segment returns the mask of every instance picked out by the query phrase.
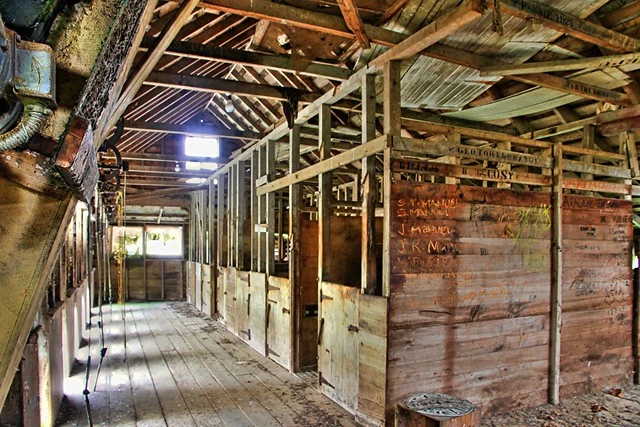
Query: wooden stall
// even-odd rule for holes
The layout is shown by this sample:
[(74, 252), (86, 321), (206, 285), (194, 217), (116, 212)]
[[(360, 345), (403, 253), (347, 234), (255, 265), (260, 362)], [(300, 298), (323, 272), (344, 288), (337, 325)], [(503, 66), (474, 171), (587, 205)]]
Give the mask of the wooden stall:
[[(318, 389), (351, 412), (365, 425), (391, 425), (397, 405), (417, 393), (444, 393), (473, 402), (485, 416), (524, 406), (535, 405), (630, 382), (637, 353), (637, 336), (632, 334), (634, 294), (630, 272), (633, 237), (631, 196), (640, 192), (631, 182), (634, 151), (625, 137), (612, 150), (594, 149), (593, 134), (585, 131), (584, 143), (570, 145), (498, 132), (493, 127), (470, 128), (453, 121), (429, 122), (400, 107), (400, 63), (387, 58), (364, 68), (334, 91), (300, 111), (297, 120), (276, 129), (214, 173), (210, 181), (210, 219), (202, 209), (191, 218), (210, 225), (209, 263), (216, 273), (211, 305), (214, 316), (251, 346), (293, 372), (317, 369)], [(334, 121), (339, 102), (360, 89), (362, 133), (357, 138), (340, 134), (341, 126)], [(310, 127), (317, 133), (317, 141), (309, 142)], [(190, 260), (208, 266), (204, 255)], [(382, 106), (375, 103), (382, 82)], [(382, 127), (376, 125), (376, 114), (382, 113)]]

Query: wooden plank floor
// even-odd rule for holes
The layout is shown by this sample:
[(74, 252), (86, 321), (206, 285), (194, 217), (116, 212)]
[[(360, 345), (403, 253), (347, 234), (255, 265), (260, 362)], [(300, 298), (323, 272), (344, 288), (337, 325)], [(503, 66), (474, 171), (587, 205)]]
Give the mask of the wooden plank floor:
[(98, 316), (94, 316), (89, 346), (82, 348), (72, 374), (65, 384), (65, 400), (56, 424), (62, 426), (88, 425), (84, 399), (86, 356), (90, 352), (92, 356), (89, 387), (91, 417), (94, 425), (187, 426), (354, 426), (353, 416), (314, 389), (307, 375), (301, 378), (291, 374), (269, 359), (261, 356), (209, 317), (200, 313), (187, 303), (128, 303), (124, 308), (119, 305), (105, 306), (103, 311), (105, 342), (108, 349), (97, 383), (96, 391), (93, 391), (100, 355)]

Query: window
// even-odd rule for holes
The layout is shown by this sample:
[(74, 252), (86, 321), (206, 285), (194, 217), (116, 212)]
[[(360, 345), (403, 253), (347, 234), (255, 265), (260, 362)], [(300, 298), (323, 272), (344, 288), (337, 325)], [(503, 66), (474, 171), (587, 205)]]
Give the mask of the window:
[(120, 227), (114, 226), (112, 229), (111, 239), (112, 251), (114, 255), (125, 255), (128, 257), (140, 257), (143, 253), (143, 227)]
[[(185, 155), (195, 157), (219, 157), (219, 142), (217, 138), (195, 137), (188, 137), (185, 138)], [(198, 162), (188, 161), (185, 166), (187, 170), (200, 170), (202, 169), (213, 170), (217, 169), (218, 164), (210, 162)]]
[(150, 256), (182, 256), (183, 250), (183, 231), (182, 227), (152, 226), (148, 226), (146, 229), (146, 254)]
[(183, 227), (179, 226), (131, 226), (121, 227), (113, 226), (111, 229), (111, 244), (113, 256), (117, 257), (121, 255), (132, 258), (147, 256), (183, 257)]

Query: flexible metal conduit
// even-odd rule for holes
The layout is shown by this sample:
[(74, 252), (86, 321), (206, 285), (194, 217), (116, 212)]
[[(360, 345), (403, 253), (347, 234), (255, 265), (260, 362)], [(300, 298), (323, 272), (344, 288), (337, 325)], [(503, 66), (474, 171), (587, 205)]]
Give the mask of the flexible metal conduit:
[(51, 114), (51, 110), (41, 104), (36, 102), (28, 103), (28, 101), (22, 101), (25, 105), (20, 123), (18, 123), (16, 127), (0, 136), (0, 153), (9, 150), (14, 149), (28, 142), (30, 138), (34, 136), (43, 125), (48, 115)]

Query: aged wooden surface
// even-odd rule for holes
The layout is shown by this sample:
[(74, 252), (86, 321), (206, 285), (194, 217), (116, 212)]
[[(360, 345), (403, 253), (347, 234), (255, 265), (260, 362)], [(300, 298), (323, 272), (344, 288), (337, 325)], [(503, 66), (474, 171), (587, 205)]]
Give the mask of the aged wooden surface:
[(445, 185), (396, 182), (391, 189), (391, 296), (389, 302), (389, 355), (387, 416), (393, 411), (392, 402), (418, 392), (442, 392), (467, 399), (491, 414), (505, 405), (512, 407), (546, 400), (550, 248), (550, 198), (548, 194), (520, 193), (504, 190)]
[[(126, 325), (121, 321), (120, 306), (114, 306), (113, 315), (107, 310), (105, 314), (106, 336), (111, 339), (96, 391), (89, 394), (94, 425), (181, 425), (185, 426), (206, 425), (314, 426), (323, 425), (355, 426), (352, 416), (325, 397), (303, 380), (287, 372), (271, 360), (259, 355), (210, 318), (184, 303), (131, 303), (126, 306)], [(67, 402), (56, 424), (62, 426), (87, 425), (82, 392), (84, 385), (84, 366), (80, 365), (77, 373), (68, 382), (69, 390)], [(92, 346), (84, 348), (83, 352), (90, 348), (96, 358), (99, 350), (97, 328), (93, 328), (91, 335)], [(124, 354), (122, 341), (115, 339), (126, 331), (128, 339), (126, 364), (122, 362)], [(91, 383), (95, 378), (95, 364), (91, 372)]]
[(299, 300), (300, 308), (298, 321), (300, 326), (297, 338), (298, 345), (300, 367), (312, 367), (317, 365), (318, 304), (318, 260), (319, 256), (318, 245), (318, 221), (303, 219), (300, 225), (301, 250), (300, 259), (300, 283)]
[(627, 201), (589, 198), (565, 195), (563, 205), (563, 253), (562, 287), (563, 315), (560, 366), (560, 397), (586, 393), (608, 386), (620, 386), (630, 382), (632, 370), (631, 328), (633, 287), (631, 269), (630, 270), (633, 232), (631, 203)]
[(290, 283), (288, 279), (275, 276), (268, 276), (268, 282), (266, 326), (267, 324), (267, 350), (268, 356), (277, 362), (282, 366), (288, 369), (292, 361), (290, 357), (292, 344), (292, 340), (290, 318), (292, 315), (292, 308), (289, 303), (290, 301), (291, 290)]
[(358, 358), (359, 342), (358, 335), (359, 331), (358, 322), (358, 302), (360, 294), (360, 287), (350, 287), (322, 281), (322, 330), (319, 335), (318, 356), (318, 371), (320, 390), (335, 401), (350, 411), (355, 411), (357, 404), (358, 382)]

